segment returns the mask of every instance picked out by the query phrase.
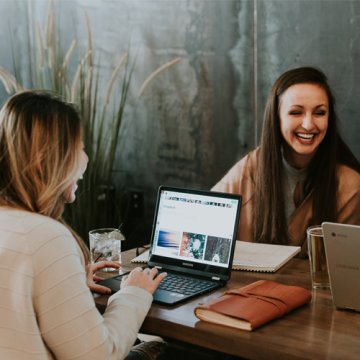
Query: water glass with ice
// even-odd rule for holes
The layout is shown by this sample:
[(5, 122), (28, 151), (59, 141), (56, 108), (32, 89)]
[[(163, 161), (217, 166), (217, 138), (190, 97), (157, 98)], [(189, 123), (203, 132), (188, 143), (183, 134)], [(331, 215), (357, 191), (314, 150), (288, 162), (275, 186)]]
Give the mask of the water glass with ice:
[[(89, 239), (91, 255), (91, 260), (93, 264), (100, 261), (115, 261), (121, 263), (121, 241), (125, 240), (124, 236), (120, 230), (115, 228), (103, 228), (99, 229), (94, 229), (89, 232)], [(113, 271), (115, 270), (110, 268), (106, 268), (102, 271)]]

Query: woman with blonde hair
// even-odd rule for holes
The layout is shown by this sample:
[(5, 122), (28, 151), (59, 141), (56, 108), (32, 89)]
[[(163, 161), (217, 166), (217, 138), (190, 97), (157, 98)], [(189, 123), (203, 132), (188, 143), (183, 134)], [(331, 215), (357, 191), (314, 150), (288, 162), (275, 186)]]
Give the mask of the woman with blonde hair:
[(311, 67), (301, 67), (286, 71), (276, 80), (269, 95), (265, 110), (260, 146), (252, 151), (232, 167), (226, 175), (214, 186), (212, 190), (241, 194), (243, 198), (243, 205), (241, 210), (238, 231), (238, 240), (267, 243), (296, 245), (302, 247), (301, 255), (306, 256), (306, 228), (312, 225), (318, 225), (325, 221), (360, 224), (360, 164), (341, 137), (338, 130), (335, 100), (325, 75), (321, 70)]
[[(123, 359), (129, 352), (136, 339), (137, 333), (151, 305), (153, 293), (165, 275), (157, 275), (157, 269), (135, 269), (122, 282), (121, 290), (110, 297), (106, 311), (102, 317), (96, 309), (92, 295), (87, 284), (87, 277), (92, 288), (97, 286), (92, 282), (93, 268), (89, 267), (89, 275), (85, 270), (89, 263), (89, 251), (82, 241), (63, 221), (61, 217), (65, 204), (75, 200), (76, 184), (85, 171), (88, 159), (83, 148), (80, 118), (73, 106), (46, 92), (36, 91), (26, 91), (14, 95), (3, 106), (0, 112), (0, 332), (0, 359), (7, 359), (93, 359)], [(107, 289), (96, 288), (102, 292)]]

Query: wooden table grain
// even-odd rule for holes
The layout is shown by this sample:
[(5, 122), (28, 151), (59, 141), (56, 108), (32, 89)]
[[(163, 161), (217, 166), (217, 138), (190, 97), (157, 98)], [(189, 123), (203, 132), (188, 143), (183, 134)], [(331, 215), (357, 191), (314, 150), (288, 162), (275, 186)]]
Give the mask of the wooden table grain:
[[(248, 359), (360, 359), (360, 313), (334, 309), (330, 290), (312, 290), (312, 302), (287, 315), (251, 332), (233, 329), (200, 321), (194, 316), (194, 309), (198, 304), (207, 302), (219, 296), (226, 290), (240, 287), (261, 279), (273, 280), (285, 284), (302, 286), (311, 289), (308, 260), (293, 259), (275, 273), (264, 273), (233, 271), (231, 278), (226, 287), (206, 295), (198, 297), (191, 301), (172, 307), (153, 304), (143, 324), (141, 332), (159, 335), (166, 339), (184, 342), (205, 348)], [(135, 255), (135, 250), (129, 250), (123, 254), (124, 270), (130, 269), (137, 265), (129, 263)], [(105, 309), (107, 297), (101, 295), (95, 299), (99, 310)]]

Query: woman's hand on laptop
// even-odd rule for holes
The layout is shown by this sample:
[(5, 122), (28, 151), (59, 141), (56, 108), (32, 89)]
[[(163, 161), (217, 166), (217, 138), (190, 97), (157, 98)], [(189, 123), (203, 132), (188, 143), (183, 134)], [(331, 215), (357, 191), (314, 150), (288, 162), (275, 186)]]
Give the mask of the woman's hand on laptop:
[(121, 266), (119, 262), (107, 261), (101, 261), (96, 263), (87, 265), (87, 284), (89, 288), (92, 292), (100, 293), (101, 294), (110, 294), (111, 290), (107, 287), (97, 284), (95, 283), (98, 281), (104, 280), (103, 278), (96, 275), (96, 272), (104, 268), (110, 268), (119, 269)]
[(129, 275), (124, 276), (121, 283), (121, 288), (128, 286), (136, 286), (141, 288), (153, 294), (159, 285), (161, 281), (165, 278), (167, 274), (163, 272), (163, 273), (158, 274), (158, 270), (155, 268), (150, 269), (148, 268), (143, 269), (139, 267), (137, 267), (129, 273)]

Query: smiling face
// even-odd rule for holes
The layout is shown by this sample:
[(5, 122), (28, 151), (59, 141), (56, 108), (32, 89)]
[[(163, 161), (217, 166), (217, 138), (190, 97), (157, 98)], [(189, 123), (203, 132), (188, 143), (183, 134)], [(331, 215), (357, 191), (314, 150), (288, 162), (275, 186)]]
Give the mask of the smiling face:
[(329, 111), (328, 97), (325, 90), (317, 84), (305, 83), (303, 84), (297, 84), (290, 87), (280, 96), (280, 103), (279, 112), (281, 133), (284, 139), (284, 155), (289, 164), (297, 168), (305, 168), (310, 162), (324, 138), (328, 127)]

